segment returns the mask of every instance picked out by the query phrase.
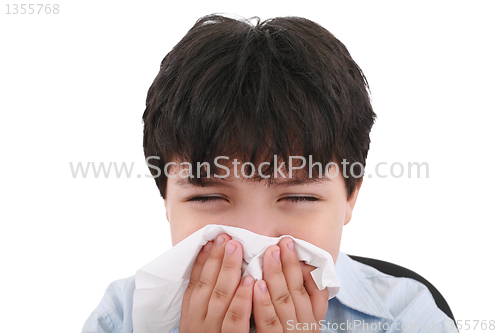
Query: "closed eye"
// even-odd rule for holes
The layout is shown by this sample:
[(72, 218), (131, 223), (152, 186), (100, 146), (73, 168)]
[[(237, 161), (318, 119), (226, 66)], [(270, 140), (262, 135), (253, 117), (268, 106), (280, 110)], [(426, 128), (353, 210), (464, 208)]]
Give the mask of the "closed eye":
[(292, 203), (305, 202), (311, 202), (318, 201), (319, 199), (315, 197), (309, 196), (290, 196), (288, 197), (284, 197), (279, 199), (278, 201), (284, 200), (288, 201)]
[(227, 200), (223, 197), (217, 196), (197, 196), (199, 197), (194, 197), (187, 200), (187, 201), (191, 202), (195, 202), (204, 203), (214, 201), (223, 200)]
[[(283, 197), (277, 200), (280, 201), (288, 201), (292, 203), (305, 202), (311, 202), (318, 201), (319, 199), (315, 197), (307, 196), (290, 196), (286, 197)], [(199, 197), (194, 197), (187, 200), (187, 201), (192, 202), (205, 203), (210, 202), (214, 202), (220, 200), (228, 200), (223, 197), (217, 196), (197, 196)]]

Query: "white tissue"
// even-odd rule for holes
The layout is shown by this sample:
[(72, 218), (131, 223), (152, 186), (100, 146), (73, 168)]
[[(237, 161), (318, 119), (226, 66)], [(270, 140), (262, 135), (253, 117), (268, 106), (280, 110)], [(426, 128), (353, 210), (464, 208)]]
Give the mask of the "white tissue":
[(132, 315), (134, 333), (165, 333), (170, 332), (179, 324), (182, 300), (196, 258), (201, 249), (208, 241), (213, 240), (221, 233), (226, 233), (242, 244), (244, 254), (242, 276), (251, 275), (257, 280), (262, 278), (262, 261), (265, 250), (270, 246), (278, 243), (282, 237), (291, 237), (294, 241), (299, 260), (317, 268), (311, 272), (312, 277), (320, 290), (328, 288), (330, 300), (339, 292), (340, 284), (337, 278), (333, 259), (329, 253), (305, 241), (286, 235), (279, 237), (269, 237), (256, 234), (245, 229), (219, 225), (208, 225), (194, 233), (148, 264), (138, 270), (135, 276), (135, 286)]

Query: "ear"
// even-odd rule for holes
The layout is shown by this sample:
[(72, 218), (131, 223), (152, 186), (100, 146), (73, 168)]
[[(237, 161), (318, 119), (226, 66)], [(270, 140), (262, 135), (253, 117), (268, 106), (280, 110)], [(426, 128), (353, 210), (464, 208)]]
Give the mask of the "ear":
[(347, 225), (350, 221), (352, 217), (352, 212), (354, 208), (356, 202), (360, 187), (361, 187), (363, 181), (362, 177), (356, 188), (347, 200), (346, 205), (346, 210), (344, 222), (344, 225)]

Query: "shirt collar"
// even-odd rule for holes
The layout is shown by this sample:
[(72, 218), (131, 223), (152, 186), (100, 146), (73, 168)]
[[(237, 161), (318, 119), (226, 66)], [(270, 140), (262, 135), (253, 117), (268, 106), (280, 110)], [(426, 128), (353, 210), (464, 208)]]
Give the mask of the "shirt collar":
[(337, 276), (341, 285), (339, 293), (335, 297), (344, 305), (353, 309), (372, 316), (394, 320), (387, 306), (382, 300), (377, 292), (373, 287), (371, 283), (358, 267), (360, 264), (352, 259), (344, 253), (340, 252), (337, 261), (335, 265)]

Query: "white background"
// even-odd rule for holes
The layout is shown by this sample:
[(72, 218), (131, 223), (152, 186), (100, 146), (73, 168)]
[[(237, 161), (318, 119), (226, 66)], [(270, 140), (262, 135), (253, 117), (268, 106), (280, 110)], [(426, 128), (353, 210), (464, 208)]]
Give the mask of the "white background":
[[(306, 1), (293, 4), (288, 1), (249, 1), (237, 5), (235, 1), (173, 2), (60, 2), (58, 14), (7, 15), (6, 1), (0, 8), (0, 31), (1, 189), (2, 198), (0, 239), (1, 261), (2, 329), (6, 332), (78, 332), (111, 281), (129, 276), (170, 247), (170, 235), (161, 198), (153, 180), (135, 176), (147, 173), (142, 150), (142, 118), (147, 90), (158, 72), (161, 60), (201, 16), (219, 11), (248, 17), (302, 16), (322, 24), (344, 43), (368, 78), (378, 119), (373, 129), (367, 172), (380, 162), (428, 162), (430, 178), (373, 178), (364, 180), (352, 221), (344, 230), (341, 251), (376, 258), (406, 266), (427, 278), (445, 296), (457, 320), (494, 320), (499, 328), (497, 271), (499, 248), (498, 181), (499, 84), (498, 7), (495, 1), (460, 2)], [(135, 163), (133, 178), (72, 178), (69, 162), (120, 162)]]

